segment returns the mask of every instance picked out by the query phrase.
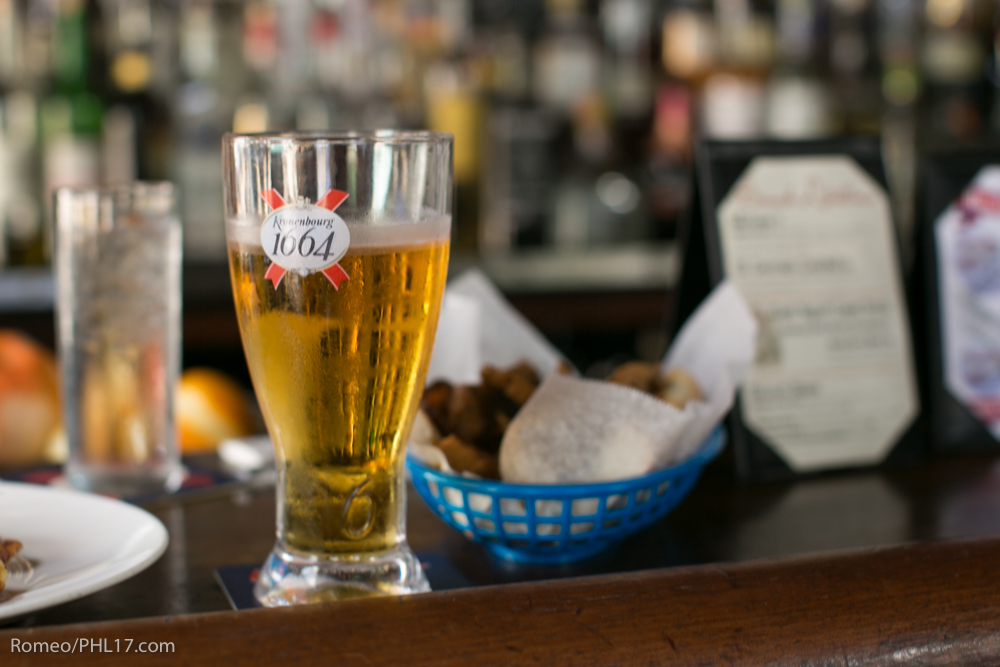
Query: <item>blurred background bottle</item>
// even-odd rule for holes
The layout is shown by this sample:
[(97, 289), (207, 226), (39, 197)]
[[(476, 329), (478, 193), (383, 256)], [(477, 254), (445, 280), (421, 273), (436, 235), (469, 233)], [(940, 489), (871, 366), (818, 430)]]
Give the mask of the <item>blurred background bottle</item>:
[(105, 95), (100, 85), (105, 71), (100, 8), (95, 0), (56, 0), (52, 6), (54, 28), (52, 32), (52, 66), (47, 93), (41, 103), (40, 116), (42, 155), (42, 201), (38, 204), (45, 212), (44, 245), (46, 258), (51, 256), (52, 217), (51, 196), (58, 187), (85, 187), (100, 184), (102, 174), (102, 135)]
[(38, 94), (40, 77), (29, 63), (29, 53), (38, 32), (33, 32), (27, 3), (17, 0), (0, 0), (0, 266), (39, 264), (45, 260), (42, 230), (43, 216), (39, 178)]

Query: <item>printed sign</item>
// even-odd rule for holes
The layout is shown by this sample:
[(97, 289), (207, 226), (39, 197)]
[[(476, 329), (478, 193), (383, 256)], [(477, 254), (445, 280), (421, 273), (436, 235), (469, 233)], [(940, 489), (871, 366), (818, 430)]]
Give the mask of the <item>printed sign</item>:
[(980, 171), (970, 186), (935, 222), (934, 231), (938, 260), (938, 278), (941, 321), (941, 346), (944, 383), (948, 391), (986, 426), (994, 438), (1000, 440), (1000, 166), (987, 166)]
[(274, 211), (263, 221), (260, 232), (263, 249), (272, 262), (264, 277), (277, 289), (286, 272), (291, 271), (304, 276), (317, 272), (322, 272), (336, 289), (350, 277), (338, 263), (345, 255), (350, 245), (350, 232), (344, 220), (334, 211), (349, 196), (346, 192), (331, 190), (315, 204), (286, 204), (277, 191), (272, 189), (262, 195)]
[(797, 472), (842, 466), (874, 464), (884, 459), (917, 417), (919, 408), (909, 329), (890, 208), (886, 191), (849, 156), (755, 157), (716, 210), (723, 272), (739, 287), (757, 315), (760, 326), (757, 357), (741, 393), (741, 421)]

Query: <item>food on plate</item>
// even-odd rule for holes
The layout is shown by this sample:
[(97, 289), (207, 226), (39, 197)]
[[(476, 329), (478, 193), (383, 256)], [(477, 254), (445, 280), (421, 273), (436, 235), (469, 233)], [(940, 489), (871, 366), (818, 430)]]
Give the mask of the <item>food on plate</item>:
[(687, 372), (679, 368), (671, 368), (664, 373), (659, 365), (644, 362), (632, 361), (619, 366), (608, 378), (609, 382), (631, 387), (654, 395), (677, 408), (682, 410), (689, 401), (703, 400), (704, 396), (696, 380)]
[(8, 577), (8, 573), (6, 566), (10, 561), (22, 548), (22, 544), (16, 540), (4, 540), (0, 539), (0, 591), (4, 591)]
[(60, 415), (58, 380), (54, 356), (50, 351), (22, 334), (9, 330), (0, 330), (0, 468), (26, 466), (55, 461), (56, 455), (50, 448), (58, 431)]
[(176, 399), (177, 429), (182, 452), (187, 454), (214, 449), (222, 440), (254, 434), (263, 430), (252, 394), (228, 375), (210, 368), (191, 368), (183, 373), (178, 384)]

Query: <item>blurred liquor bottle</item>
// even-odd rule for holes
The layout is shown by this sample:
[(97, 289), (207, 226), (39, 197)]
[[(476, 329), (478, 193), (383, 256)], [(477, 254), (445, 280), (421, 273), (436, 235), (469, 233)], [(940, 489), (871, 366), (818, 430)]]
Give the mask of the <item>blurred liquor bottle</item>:
[(882, 139), (882, 155), (896, 222), (902, 243), (901, 260), (906, 271), (913, 256), (913, 195), (916, 176), (918, 117), (923, 85), (920, 61), (922, 3), (915, 0), (877, 0), (874, 9), (876, 21), (876, 33), (873, 42), (878, 58), (880, 82), (883, 106), (879, 125)]
[(280, 47), (278, 17), (278, 6), (269, 0), (250, 0), (242, 5), (242, 34), (241, 51), (243, 68), (246, 72), (235, 107), (232, 120), (232, 131), (240, 133), (263, 132), (277, 127), (276, 109), (268, 95), (268, 84), (276, 74)]
[(929, 135), (944, 140), (970, 141), (980, 136), (986, 128), (991, 97), (991, 91), (988, 79), (984, 76), (988, 46), (992, 42), (991, 6), (972, 0), (928, 0), (923, 8), (923, 40), (918, 45), (918, 55), (926, 90), (923, 100), (925, 128)]
[(345, 70), (349, 70), (343, 49), (345, 45), (345, 17), (342, 13), (344, 3), (335, 1), (317, 2), (310, 17), (307, 32), (309, 37), (308, 68), (310, 79), (306, 90), (299, 98), (295, 116), (295, 129), (306, 131), (322, 131), (337, 128), (340, 108), (337, 97), (337, 89)]
[(482, 211), (478, 250), (485, 254), (509, 253), (517, 248), (541, 244), (545, 239), (551, 214), (551, 199), (559, 181), (561, 169), (558, 158), (558, 149), (565, 128), (553, 114), (539, 108), (525, 105), (503, 104), (491, 109), (488, 121), (488, 140), (482, 188)]
[(271, 127), (277, 129), (326, 129), (312, 118), (316, 112), (315, 95), (310, 79), (310, 29), (313, 12), (311, 0), (282, 0), (275, 4), (275, 30), (278, 47), (273, 67), (265, 73), (264, 86), (269, 106), (272, 112)]
[(565, 250), (611, 246), (646, 238), (648, 218), (641, 191), (634, 175), (637, 164), (636, 156), (617, 143), (609, 110), (601, 95), (594, 93), (580, 100), (575, 106), (572, 117), (572, 163), (563, 165), (563, 176), (556, 190), (549, 240), (555, 247)]
[(28, 49), (37, 33), (31, 30), (26, 3), (19, 0), (0, 0), (0, 267), (42, 263), (44, 259), (39, 179), (36, 81), (27, 62)]
[[(606, 247), (645, 240), (650, 236), (647, 162), (649, 150), (649, 129), (653, 106), (651, 47), (651, 4), (645, 0), (602, 0), (598, 13), (601, 40), (592, 42), (601, 48), (600, 78), (595, 88), (584, 87), (581, 79), (577, 100), (573, 103), (570, 115), (573, 163), (564, 166), (564, 175), (557, 190), (551, 228), (551, 242), (560, 249)], [(582, 25), (577, 32), (585, 35)]]
[(107, 64), (106, 107), (103, 125), (103, 181), (110, 184), (127, 182), (137, 179), (160, 180), (168, 178), (172, 140), (172, 121), (168, 102), (175, 86), (175, 15), (173, 9), (162, 0), (103, 0), (104, 35)]
[(43, 168), (43, 200), (46, 214), (45, 237), (46, 258), (51, 254), (51, 195), (57, 187), (89, 187), (98, 185), (101, 180), (101, 140), (104, 106), (98, 80), (104, 72), (101, 34), (101, 15), (96, 0), (56, 0), (52, 46), (53, 64), (49, 92), (42, 102), (40, 118)]
[(703, 81), (711, 72), (716, 62), (716, 45), (718, 40), (715, 22), (711, 5), (704, 0), (674, 0), (665, 7), (661, 28), (661, 62), (664, 70), (671, 77), (693, 87)]
[(532, 40), (544, 26), (545, 6), (541, 0), (507, 0), (507, 2), (476, 3), (476, 29), (485, 47), (486, 68), (489, 73), (487, 90), (490, 104), (485, 122), (484, 156), (480, 195), (479, 251), (485, 254), (508, 253), (517, 248), (541, 243), (545, 237), (551, 206), (551, 194), (558, 184), (559, 168), (555, 146), (563, 128), (559, 114), (532, 102)]
[[(663, 179), (676, 181), (676, 171), (681, 164), (687, 165), (691, 159), (692, 141), (697, 129), (693, 111), (695, 105), (695, 96), (701, 92), (705, 81), (716, 67), (718, 37), (711, 5), (701, 0), (678, 0), (665, 7), (660, 27), (661, 64), (668, 77), (657, 91), (655, 114), (652, 128), (654, 153), (662, 157), (668, 172)], [(672, 179), (670, 171), (675, 172)]]
[[(407, 15), (407, 2), (371, 3), (366, 0), (322, 0), (303, 6), (312, 13), (301, 15), (308, 21), (312, 47), (303, 54), (309, 67), (306, 77), (300, 80), (305, 92), (298, 96), (294, 122), (299, 129), (368, 129), (420, 125), (424, 116), (421, 48), (439, 49), (441, 31), (424, 28), (441, 25), (434, 20), (436, 15), (421, 12), (412, 17)], [(294, 30), (293, 22), (283, 18), (283, 36)]]
[(600, 6), (600, 18), (604, 44), (604, 88), (611, 105), (616, 127), (618, 132), (645, 134), (648, 130), (653, 108), (653, 62), (651, 50), (653, 8), (651, 0), (603, 0)]
[(655, 100), (655, 111), (652, 123), (650, 154), (645, 171), (647, 204), (650, 215), (650, 237), (655, 238), (675, 238), (680, 232), (680, 223), (689, 209), (692, 193), (692, 153), (694, 137), (700, 130), (696, 110), (703, 106), (698, 99), (706, 81), (717, 66), (717, 28), (711, 5), (701, 0), (677, 0), (666, 5), (659, 21), (660, 63), (667, 77), (658, 87)]
[[(595, 188), (601, 214), (617, 229), (613, 239), (622, 242), (671, 238), (675, 236), (678, 220), (687, 206), (690, 195), (690, 149), (691, 145), (690, 96), (687, 86), (675, 78), (663, 82), (655, 89), (653, 38), (658, 25), (654, 18), (654, 4), (646, 0), (602, 0), (600, 15), (604, 44), (604, 95), (610, 101), (613, 120), (612, 129), (613, 161), (598, 177)], [(667, 8), (668, 15), (681, 10), (674, 18), (691, 16), (682, 8), (675, 6)], [(698, 55), (687, 52), (682, 57), (697, 59)], [(671, 44), (683, 51), (685, 44)]]
[(534, 99), (541, 106), (563, 114), (567, 118), (581, 101), (599, 90), (602, 60), (602, 51), (597, 27), (591, 17), (586, 14), (581, 0), (545, 0), (546, 16), (543, 28), (534, 46), (533, 55), (533, 78), (532, 83)]
[(775, 7), (776, 43), (775, 63), (767, 83), (765, 102), (765, 132), (770, 137), (793, 140), (815, 139), (830, 135), (838, 122), (834, 98), (826, 78), (826, 64), (821, 57), (823, 50), (820, 46), (819, 23), (820, 6), (816, 0), (778, 0)]
[(603, 204), (599, 194), (602, 175), (612, 172), (616, 148), (612, 114), (604, 92), (611, 90), (609, 98), (617, 102), (621, 98), (627, 109), (635, 95), (627, 84), (621, 88), (612, 82), (616, 68), (628, 69), (633, 62), (629, 40), (636, 38), (629, 17), (621, 18), (626, 11), (605, 8), (603, 16), (607, 34), (613, 39), (622, 36), (621, 52), (605, 52), (601, 37), (601, 25), (585, 12), (581, 0), (547, 0), (546, 5), (546, 24), (534, 47), (533, 93), (537, 103), (564, 125), (561, 158), (557, 163), (559, 178), (549, 212), (549, 219), (543, 241), (560, 249), (574, 249), (610, 243), (626, 231), (615, 225), (615, 215)]
[(454, 137), (453, 167), (456, 193), (455, 197), (452, 242), (454, 250), (474, 251), (478, 248), (480, 175), (481, 171), (483, 107), (479, 91), (471, 77), (455, 63), (440, 63), (429, 68), (425, 76), (426, 120), (428, 129), (451, 133)]
[(773, 61), (775, 48), (775, 31), (773, 10), (751, 0), (675, 0), (667, 5), (662, 24), (662, 62), (667, 74), (687, 84), (695, 98), (694, 106), (699, 110), (695, 132), (702, 136), (721, 139), (750, 139), (762, 136), (765, 130), (765, 83)]
[(544, 6), (540, 0), (503, 0), (492, 3), (474, 3), (474, 31), (477, 45), (481, 45), (479, 55), (482, 60), (480, 66), (487, 72), (485, 86), (491, 105), (501, 107), (515, 105), (523, 107), (529, 102), (530, 88), (530, 44), (533, 34), (538, 28), (544, 13)]
[(921, 29), (921, 3), (914, 0), (876, 0), (874, 10), (876, 21), (876, 31), (871, 41), (880, 69), (880, 79), (882, 98), (893, 108), (912, 110), (920, 95), (922, 86), (919, 58)]
[[(830, 80), (840, 115), (839, 129), (848, 133), (870, 133), (878, 131), (881, 120), (883, 98), (878, 67), (879, 60), (876, 45), (876, 27), (871, 18), (870, 0), (831, 0), (827, 7), (827, 29), (825, 42), (820, 45), (825, 50)], [(894, 80), (894, 85), (900, 88), (900, 94), (915, 99), (916, 93), (912, 72)]]
[(706, 136), (723, 139), (750, 139), (762, 136), (766, 128), (766, 79), (773, 63), (776, 49), (774, 16), (770, 8), (755, 0), (714, 0), (716, 43), (714, 66), (704, 82), (701, 92), (701, 132)]
[(469, 47), (471, 31), (471, 6), (466, 0), (445, 0), (423, 8), (417, 2), (411, 19), (418, 18), (419, 32), (412, 37), (413, 48), (424, 64), (423, 87), (426, 126), (431, 130), (451, 133), (454, 137), (453, 165), (455, 184), (455, 196), (452, 244), (456, 250), (473, 252), (479, 247), (480, 183), (482, 171), (485, 108), (483, 76), (476, 66), (479, 61)]
[(650, 218), (648, 232), (649, 239), (671, 239), (677, 236), (679, 225), (690, 205), (692, 193), (692, 167), (691, 163), (693, 143), (692, 100), (689, 88), (681, 82), (669, 81), (662, 84), (657, 93), (649, 150), (640, 178), (640, 184), (645, 193), (646, 204)]
[(243, 6), (234, 0), (183, 0), (178, 7), (178, 42), (179, 84), (174, 93), (172, 113), (174, 144), (171, 160), (172, 179), (179, 187), (179, 209), (184, 231), (184, 252), (186, 261), (211, 261), (225, 258), (226, 248), (222, 209), (222, 169), (220, 149), (222, 135), (231, 128), (235, 109), (234, 102), (243, 89), (245, 79), (243, 65), (241, 19)]

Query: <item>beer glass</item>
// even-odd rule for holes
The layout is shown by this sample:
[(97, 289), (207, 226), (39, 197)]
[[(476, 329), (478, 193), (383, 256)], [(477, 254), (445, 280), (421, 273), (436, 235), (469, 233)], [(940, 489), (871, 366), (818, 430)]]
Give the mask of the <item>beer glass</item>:
[(452, 136), (426, 132), (378, 131), (373, 133), (228, 135), (223, 139), (226, 227), (232, 287), (245, 352), (256, 394), (275, 447), (277, 468), (277, 541), (255, 584), (255, 597), (268, 607), (378, 594), (400, 594), (430, 590), (427, 581), (405, 538), (404, 451), (425, 380), (447, 272), (452, 200)]

